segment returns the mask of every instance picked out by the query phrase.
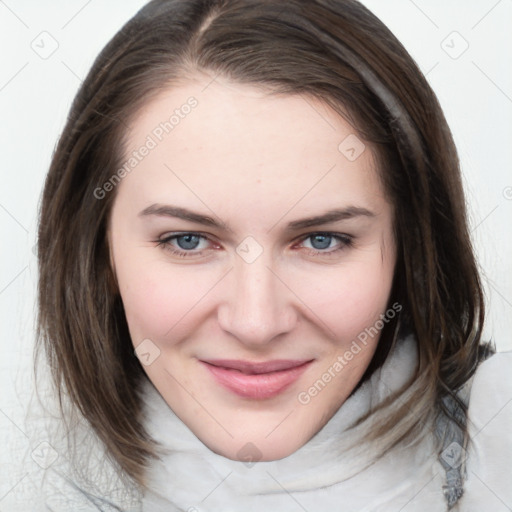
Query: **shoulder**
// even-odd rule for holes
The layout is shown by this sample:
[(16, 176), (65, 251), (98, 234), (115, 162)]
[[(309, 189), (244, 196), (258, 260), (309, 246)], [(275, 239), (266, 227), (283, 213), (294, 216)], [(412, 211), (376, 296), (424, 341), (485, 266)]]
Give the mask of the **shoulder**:
[(86, 421), (73, 410), (65, 397), (63, 399), (65, 410), (61, 410), (57, 396), (52, 389), (42, 386), (37, 394), (34, 389), (28, 404), (24, 428), (29, 441), (18, 457), (23, 468), (27, 468), (27, 478), (23, 477), (23, 488), (17, 489), (17, 510), (31, 510), (35, 512), (61, 512), (73, 510), (87, 512), (107, 511), (112, 512), (122, 510), (128, 512), (140, 511), (140, 494), (111, 460), (104, 446)]
[(462, 502), (464, 511), (480, 510), (507, 511), (512, 508), (512, 489), (510, 485), (510, 475), (512, 471), (512, 438), (509, 433), (512, 426), (512, 352), (496, 353), (480, 364), (474, 376), (470, 396), (468, 412), (468, 427), (470, 439), (466, 454), (467, 481), (465, 486), (466, 490)]

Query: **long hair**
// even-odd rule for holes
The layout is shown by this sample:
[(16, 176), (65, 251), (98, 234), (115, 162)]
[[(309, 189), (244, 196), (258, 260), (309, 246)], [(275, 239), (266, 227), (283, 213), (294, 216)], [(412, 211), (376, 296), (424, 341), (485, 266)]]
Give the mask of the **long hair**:
[(386, 323), (374, 358), (363, 380), (385, 360), (393, 341), (399, 333), (412, 332), (418, 342), (419, 358), (414, 390), (398, 407), (389, 407), (387, 418), (373, 434), (378, 438), (394, 431), (391, 447), (423, 424), (433, 409), (454, 418), (465, 432), (465, 421), (444, 406), (446, 396), (456, 399), (456, 391), (473, 375), (479, 360), (479, 347), (484, 314), (482, 290), (469, 237), (459, 163), (452, 136), (435, 95), (412, 58), (384, 24), (356, 0), (152, 0), (125, 25), (99, 55), (76, 96), (51, 163), (42, 198), (38, 238), (39, 278), (38, 350), (44, 347), (60, 397), (65, 395), (90, 424), (120, 467), (139, 484), (144, 484), (144, 469), (156, 451), (144, 429), (138, 390), (144, 374), (132, 346), (120, 295), (109, 261), (106, 227), (116, 193), (114, 189), (100, 198), (93, 192), (118, 171), (123, 161), (124, 137), (132, 118), (153, 96), (201, 71), (228, 78), (235, 83), (260, 86), (272, 94), (299, 94), (320, 99), (350, 122), (360, 137), (374, 148), (386, 194), (393, 205), (398, 256), (390, 302), (402, 305), (400, 321)]

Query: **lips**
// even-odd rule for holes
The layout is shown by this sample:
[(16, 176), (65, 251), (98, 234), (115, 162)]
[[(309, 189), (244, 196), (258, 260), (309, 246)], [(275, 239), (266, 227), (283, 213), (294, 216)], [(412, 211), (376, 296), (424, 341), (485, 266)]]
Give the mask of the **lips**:
[(209, 360), (207, 361), (200, 361), (218, 383), (239, 396), (252, 399), (266, 399), (274, 397), (283, 392), (294, 383), (311, 364), (313, 360), (277, 360), (261, 362), (252, 362), (240, 360)]

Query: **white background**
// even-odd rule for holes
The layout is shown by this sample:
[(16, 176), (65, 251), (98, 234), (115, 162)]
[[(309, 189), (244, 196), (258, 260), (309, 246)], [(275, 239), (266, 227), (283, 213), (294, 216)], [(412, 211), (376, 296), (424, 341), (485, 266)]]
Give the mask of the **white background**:
[[(53, 149), (76, 91), (96, 56), (109, 39), (145, 2), (141, 0), (108, 1), (90, 0), (2, 0), (0, 4), (0, 41), (1, 55), (0, 78), (0, 170), (1, 174), (0, 203), (1, 254), (0, 267), (0, 348), (0, 431), (3, 441), (31, 443), (23, 430), (24, 404), (30, 391), (32, 342), (34, 327), (36, 264), (33, 248), (37, 226), (37, 206)], [(454, 134), (461, 158), (468, 201), (472, 234), (480, 263), (489, 306), (485, 335), (494, 340), (499, 350), (512, 349), (512, 249), (512, 88), (512, 0), (364, 0), (364, 4), (389, 26), (419, 64), (438, 96)], [(16, 493), (28, 470), (10, 459), (0, 465), (0, 510), (16, 510)], [(51, 49), (58, 45), (52, 55), (42, 59), (34, 49), (41, 53)]]

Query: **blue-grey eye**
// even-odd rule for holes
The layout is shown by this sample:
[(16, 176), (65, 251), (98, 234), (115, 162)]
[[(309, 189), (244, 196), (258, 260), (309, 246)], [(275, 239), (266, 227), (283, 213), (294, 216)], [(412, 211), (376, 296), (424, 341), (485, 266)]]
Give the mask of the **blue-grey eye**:
[(197, 248), (200, 242), (202, 237), (198, 235), (190, 234), (183, 235), (177, 236), (175, 238), (177, 244), (181, 249), (186, 250), (192, 250)]
[(328, 235), (324, 234), (317, 234), (309, 237), (310, 242), (312, 247), (317, 250), (321, 250), (326, 249), (330, 247), (333, 240), (333, 236)]

